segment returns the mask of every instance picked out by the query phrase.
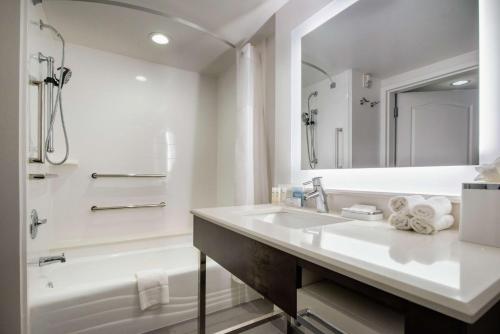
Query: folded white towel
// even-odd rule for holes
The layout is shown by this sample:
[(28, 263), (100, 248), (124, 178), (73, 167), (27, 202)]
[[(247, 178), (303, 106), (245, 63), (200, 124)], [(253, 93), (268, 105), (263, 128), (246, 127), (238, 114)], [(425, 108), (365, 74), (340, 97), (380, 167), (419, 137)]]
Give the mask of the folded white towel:
[(425, 201), (424, 197), (420, 195), (414, 195), (410, 196), (399, 196), (393, 197), (389, 200), (389, 204), (390, 210), (394, 213), (403, 214), (408, 214), (412, 210), (414, 206)]
[(423, 234), (432, 234), (438, 231), (446, 229), (452, 226), (454, 222), (454, 217), (451, 215), (444, 215), (434, 220), (430, 220), (419, 217), (414, 217), (410, 219), (410, 225), (412, 229), (416, 232)]
[(153, 306), (165, 304), (169, 303), (169, 297), (168, 276), (164, 270), (160, 269), (154, 269), (152, 270), (147, 270), (138, 272), (134, 275), (136, 276), (140, 305), (141, 310), (145, 310)]
[(396, 229), (403, 230), (411, 230), (410, 221), (411, 216), (410, 215), (394, 213), (390, 215), (388, 220), (391, 226), (395, 227)]
[(439, 219), (441, 216), (450, 214), (452, 209), (451, 201), (447, 198), (442, 196), (435, 196), (431, 197), (424, 202), (416, 204), (411, 210), (411, 215), (418, 217), (428, 220)]

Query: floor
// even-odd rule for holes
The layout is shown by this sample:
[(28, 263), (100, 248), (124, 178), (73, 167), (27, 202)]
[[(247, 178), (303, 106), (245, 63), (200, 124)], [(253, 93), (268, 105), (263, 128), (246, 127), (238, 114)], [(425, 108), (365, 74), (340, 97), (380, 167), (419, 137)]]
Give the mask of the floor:
[[(207, 333), (213, 333), (255, 318), (261, 315), (266, 314), (272, 311), (273, 305), (269, 302), (262, 299), (256, 301), (250, 302), (236, 307), (211, 314), (206, 316), (207, 328)], [(146, 334), (197, 334), (197, 321), (195, 319), (178, 324), (153, 331)], [(284, 319), (278, 319), (245, 332), (247, 334), (279, 334), (284, 333), (286, 326)]]

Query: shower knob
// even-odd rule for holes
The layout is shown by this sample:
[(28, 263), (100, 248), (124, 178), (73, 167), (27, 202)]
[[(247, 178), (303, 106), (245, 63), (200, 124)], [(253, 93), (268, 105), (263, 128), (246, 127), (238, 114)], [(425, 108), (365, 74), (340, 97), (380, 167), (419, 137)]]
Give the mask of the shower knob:
[(39, 219), (37, 211), (34, 208), (31, 212), (31, 213), (30, 234), (32, 239), (35, 239), (37, 235), (38, 229), (39, 226), (47, 223), (47, 219)]

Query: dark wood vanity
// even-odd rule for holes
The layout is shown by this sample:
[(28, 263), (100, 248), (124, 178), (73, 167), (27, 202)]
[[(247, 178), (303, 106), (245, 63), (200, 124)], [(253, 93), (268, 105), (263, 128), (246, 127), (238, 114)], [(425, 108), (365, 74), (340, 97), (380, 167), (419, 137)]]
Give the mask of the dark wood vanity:
[(297, 290), (303, 286), (303, 273), (308, 272), (369, 298), (404, 315), (404, 323), (405, 333), (412, 334), (431, 334), (458, 333), (462, 334), (483, 333), (500, 333), (500, 301), (491, 307), (480, 319), (473, 323), (467, 323), (382, 290), (278, 249), (194, 215), (194, 246), (199, 249), (201, 253), (200, 257), (199, 288), (200, 293), (199, 316), (199, 333), (204, 333), (205, 321), (205, 285), (206, 281), (205, 270), (206, 256), (211, 258), (235, 276), (273, 303), (290, 316), (295, 318), (297, 314)]

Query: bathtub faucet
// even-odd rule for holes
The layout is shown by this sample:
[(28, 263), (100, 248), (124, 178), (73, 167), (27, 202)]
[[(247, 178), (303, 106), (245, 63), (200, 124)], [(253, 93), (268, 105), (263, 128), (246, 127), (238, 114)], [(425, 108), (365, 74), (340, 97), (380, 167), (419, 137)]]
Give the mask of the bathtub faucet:
[(55, 256), (41, 257), (39, 259), (39, 266), (43, 266), (58, 262), (64, 263), (66, 260), (64, 253), (60, 254), (62, 255)]

